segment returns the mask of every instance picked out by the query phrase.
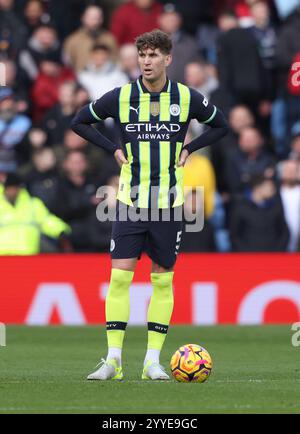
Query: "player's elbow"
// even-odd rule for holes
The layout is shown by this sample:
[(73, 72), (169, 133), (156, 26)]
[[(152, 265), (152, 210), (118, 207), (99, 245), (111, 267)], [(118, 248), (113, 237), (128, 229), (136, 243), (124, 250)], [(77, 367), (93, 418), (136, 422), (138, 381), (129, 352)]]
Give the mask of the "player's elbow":
[(229, 130), (230, 130), (229, 125), (222, 111), (218, 110), (217, 116), (215, 117), (214, 121), (214, 125), (210, 125), (218, 129), (220, 137), (223, 137), (228, 134)]
[(89, 125), (95, 122), (95, 121), (90, 112), (89, 107), (90, 106), (86, 105), (77, 112), (73, 118), (70, 123), (70, 127), (74, 132), (78, 133), (83, 125)]
[(78, 112), (73, 118), (70, 123), (70, 127), (73, 131), (79, 135), (81, 135), (83, 129), (87, 127), (86, 126), (81, 117), (79, 113), (81, 112)]
[(221, 128), (221, 129), (220, 133), (222, 137), (226, 136), (229, 133), (230, 129), (228, 124), (226, 120), (225, 122), (226, 122)]

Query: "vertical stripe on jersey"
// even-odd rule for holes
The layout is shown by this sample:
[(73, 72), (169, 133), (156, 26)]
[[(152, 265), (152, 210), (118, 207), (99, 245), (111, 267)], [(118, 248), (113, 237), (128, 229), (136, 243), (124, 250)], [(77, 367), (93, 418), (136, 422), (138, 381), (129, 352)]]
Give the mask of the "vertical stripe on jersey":
[(138, 195), (138, 207), (143, 208), (148, 208), (149, 206), (150, 183), (151, 163), (151, 153), (150, 142), (141, 141), (139, 144), (139, 150), (140, 172), (140, 179)]
[(170, 164), (169, 168), (170, 180), (170, 186), (169, 203), (169, 207), (173, 207), (172, 206), (176, 198), (176, 178), (175, 174), (176, 162), (176, 144), (175, 142), (171, 142), (170, 147)]
[(148, 93), (140, 93), (139, 102), (139, 121), (142, 122), (149, 122), (150, 120), (150, 94)]
[(123, 123), (127, 123), (129, 122), (130, 110), (130, 98), (132, 85), (133, 84), (129, 83), (128, 84), (122, 87), (121, 88), (119, 98), (119, 110), (120, 122)]
[(183, 186), (183, 171), (184, 171), (183, 167), (177, 167), (177, 162), (179, 161), (179, 157), (182, 147), (182, 142), (176, 142), (176, 156), (175, 167), (176, 187), (176, 198), (173, 207), (181, 205), (184, 201)]
[(159, 144), (160, 168), (160, 172), (159, 176), (160, 180), (159, 186), (158, 203), (158, 208), (168, 208), (169, 204), (169, 200), (170, 178), (169, 170), (170, 164), (170, 141), (160, 141)]
[(117, 197), (120, 201), (127, 204), (128, 205), (133, 206), (133, 204), (131, 198), (131, 189), (132, 171), (131, 166), (133, 159), (133, 157), (131, 149), (131, 145), (130, 143), (126, 143), (127, 156), (128, 164), (123, 164), (121, 170), (119, 183), (119, 187)]
[[(171, 92), (170, 94), (171, 98), (170, 105), (176, 104), (176, 105), (180, 106), (180, 97), (179, 90), (177, 84), (177, 83), (172, 82), (171, 85)], [(176, 116), (171, 113), (170, 116), (170, 122), (178, 124), (179, 122), (179, 112)], [(175, 144), (174, 145), (175, 147)]]
[(170, 93), (168, 92), (161, 92), (160, 95), (160, 111), (159, 120), (162, 121), (170, 121)]
[(179, 121), (182, 122), (186, 122), (188, 118), (189, 114), (190, 104), (190, 91), (188, 87), (179, 83), (177, 83), (178, 88), (180, 97), (180, 104), (179, 102), (180, 108), (180, 112)]

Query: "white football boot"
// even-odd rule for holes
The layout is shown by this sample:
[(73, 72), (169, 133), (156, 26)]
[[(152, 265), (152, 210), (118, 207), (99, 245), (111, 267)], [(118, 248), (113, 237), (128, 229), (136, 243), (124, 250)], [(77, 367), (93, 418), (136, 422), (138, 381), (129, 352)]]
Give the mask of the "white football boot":
[(153, 362), (149, 359), (143, 369), (142, 378), (144, 380), (170, 380), (170, 379), (169, 375), (165, 372), (164, 368), (158, 363)]
[(88, 374), (87, 380), (102, 380), (100, 381), (109, 380), (122, 380), (123, 378), (122, 366), (119, 364), (118, 360), (114, 359), (104, 360), (106, 359), (101, 359), (100, 363), (95, 367), (100, 367), (94, 372), (89, 375)]

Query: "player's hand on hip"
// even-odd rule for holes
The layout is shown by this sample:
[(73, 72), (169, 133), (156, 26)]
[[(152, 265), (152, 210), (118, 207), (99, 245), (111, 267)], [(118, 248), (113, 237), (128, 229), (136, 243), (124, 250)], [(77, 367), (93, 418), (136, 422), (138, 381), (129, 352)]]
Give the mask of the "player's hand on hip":
[(127, 159), (126, 159), (122, 149), (117, 149), (114, 154), (114, 156), (120, 168), (123, 164), (127, 164), (129, 163)]
[(179, 160), (177, 164), (177, 167), (182, 167), (184, 166), (189, 155), (189, 152), (185, 149), (183, 149), (180, 154)]

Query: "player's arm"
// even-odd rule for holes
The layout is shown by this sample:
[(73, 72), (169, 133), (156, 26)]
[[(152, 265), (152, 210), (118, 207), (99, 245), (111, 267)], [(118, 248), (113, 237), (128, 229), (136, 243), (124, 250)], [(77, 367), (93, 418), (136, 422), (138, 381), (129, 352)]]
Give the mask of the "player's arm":
[(94, 124), (102, 121), (109, 117), (116, 117), (116, 112), (118, 105), (118, 100), (117, 93), (118, 89), (114, 89), (104, 95), (96, 101), (86, 105), (79, 110), (71, 122), (71, 129), (86, 140), (104, 149), (113, 155), (118, 150), (120, 150), (120, 146), (112, 142), (96, 129), (93, 125)]
[(201, 123), (207, 124), (210, 128), (206, 131), (200, 136), (196, 138), (184, 147), (183, 150), (187, 150), (189, 155), (190, 154), (195, 151), (212, 144), (220, 139), (227, 134), (229, 129), (228, 124), (222, 112), (209, 102), (203, 95), (196, 91), (190, 88), (191, 94), (191, 118), (197, 119)]

